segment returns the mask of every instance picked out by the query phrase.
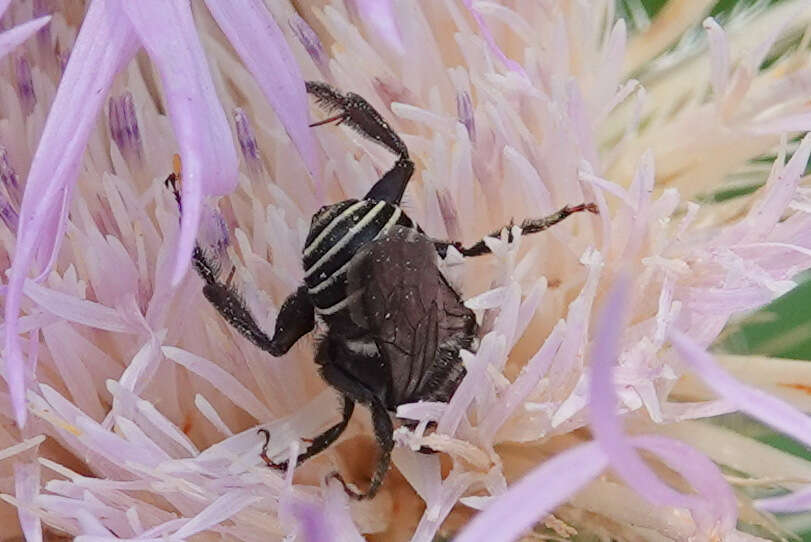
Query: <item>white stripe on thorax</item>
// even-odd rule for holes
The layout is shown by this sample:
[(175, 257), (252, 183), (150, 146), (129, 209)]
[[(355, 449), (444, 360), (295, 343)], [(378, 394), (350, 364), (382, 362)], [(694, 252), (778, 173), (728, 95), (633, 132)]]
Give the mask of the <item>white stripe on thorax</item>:
[(350, 258), (350, 260), (348, 261), (335, 271), (327, 278), (316, 285), (312, 288), (307, 290), (309, 294), (314, 295), (322, 291), (330, 286), (336, 282), (342, 273), (344, 273), (352, 262), (354, 258)]
[(401, 207), (396, 206), (391, 218), (387, 222), (384, 226), (380, 233), (376, 237), (376, 238), (386, 233), (399, 219), (402, 213)]
[(348, 244), (354, 236), (357, 233), (370, 223), (376, 216), (387, 204), (384, 200), (375, 205), (356, 225), (349, 229), (347, 233), (308, 269), (304, 273), (305, 279), (313, 274), (322, 264)]
[(366, 200), (361, 200), (351, 205), (345, 210), (331, 220), (330, 224), (328, 224), (310, 244), (306, 246), (303, 255), (307, 256), (312, 253), (323, 240), (345, 217), (349, 216), (360, 207), (366, 204)]
[[(327, 278), (308, 290), (309, 294), (314, 295), (333, 285), (348, 268), (354, 259), (352, 258), (336, 270)], [(391, 228), (399, 219), (402, 213), (401, 207), (395, 207), (395, 210), (392, 216), (377, 235), (375, 239), (379, 238), (391, 229)]]
[[(336, 282), (340, 276), (340, 275), (344, 273), (352, 262), (354, 258), (348, 261), (335, 271), (327, 278), (308, 290), (309, 294), (314, 295), (324, 290)], [(392, 216), (375, 238), (376, 239), (387, 232), (397, 221), (402, 213), (401, 209), (399, 207), (395, 207), (395, 211)]]

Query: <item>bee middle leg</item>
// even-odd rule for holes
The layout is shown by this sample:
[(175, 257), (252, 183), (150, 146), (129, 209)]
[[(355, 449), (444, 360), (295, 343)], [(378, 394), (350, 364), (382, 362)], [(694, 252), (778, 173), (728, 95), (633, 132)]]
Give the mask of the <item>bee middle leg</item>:
[[(596, 214), (600, 211), (594, 203), (583, 203), (575, 206), (566, 206), (555, 213), (545, 217), (524, 220), (519, 227), (522, 235), (537, 233), (545, 230), (561, 222), (573, 214), (586, 211)], [(447, 253), (448, 248), (452, 246), (460, 252), (463, 256), (468, 257), (484, 255), (491, 252), (483, 239), (468, 247), (464, 247), (460, 242), (446, 241), (434, 241), (435, 247), (440, 256), (444, 257)], [(485, 236), (499, 238), (503, 228)], [(512, 242), (513, 238), (511, 228), (508, 227), (508, 242)]]

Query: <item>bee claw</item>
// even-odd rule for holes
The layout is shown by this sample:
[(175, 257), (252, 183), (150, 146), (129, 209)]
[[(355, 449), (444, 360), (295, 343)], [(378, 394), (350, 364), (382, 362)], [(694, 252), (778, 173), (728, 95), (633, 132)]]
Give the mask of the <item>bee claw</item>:
[(260, 457), (265, 463), (267, 467), (279, 470), (287, 470), (288, 463), (286, 461), (279, 463), (273, 462), (267, 454), (267, 448), (269, 444), (270, 437), (270, 433), (266, 429), (262, 428), (257, 430), (257, 434), (263, 434), (265, 438), (265, 442), (260, 453)]
[(332, 480), (336, 480), (341, 483), (345, 493), (354, 500), (361, 500), (367, 497), (367, 495), (363, 493), (360, 493), (351, 488), (340, 473), (336, 471), (334, 471), (327, 475), (325, 479), (327, 483)]

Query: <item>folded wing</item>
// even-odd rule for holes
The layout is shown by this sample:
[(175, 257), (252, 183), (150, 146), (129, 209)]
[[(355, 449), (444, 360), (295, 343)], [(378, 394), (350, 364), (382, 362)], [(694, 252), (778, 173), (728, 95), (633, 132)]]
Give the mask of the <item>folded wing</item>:
[(433, 244), (427, 237), (413, 229), (395, 226), (384, 235), (370, 243), (354, 257), (348, 275), (348, 292), (359, 292), (357, 302), (353, 303), (351, 317), (358, 326), (366, 330), (377, 345), (383, 363), (387, 364), (391, 375), (386, 406), (393, 410), (397, 405), (420, 400), (447, 401), (454, 392), (465, 372), (458, 353), (461, 348), (469, 348), (476, 332), (475, 317), (447, 281), (437, 266), (437, 255)]

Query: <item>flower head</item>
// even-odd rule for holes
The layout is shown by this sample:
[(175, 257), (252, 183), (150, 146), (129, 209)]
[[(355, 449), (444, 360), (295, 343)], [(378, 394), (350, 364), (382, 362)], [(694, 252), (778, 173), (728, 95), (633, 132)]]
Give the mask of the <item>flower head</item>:
[[(699, 420), (738, 409), (809, 445), (808, 419), (788, 403), (796, 398), (762, 359), (720, 367), (706, 350), (734, 315), (754, 309), (792, 288), (795, 274), (811, 266), (811, 216), (803, 183), (811, 147), (811, 111), (807, 97), (811, 66), (803, 31), (811, 18), (806, 2), (787, 0), (770, 9), (752, 8), (725, 22), (702, 18), (706, 3), (672, 2), (652, 21), (617, 18), (614, 1), (519, 3), (512, 8), (488, 2), (316, 2), (299, 11), (255, 1), (213, 2), (193, 13), (186, 2), (93, 2), (88, 8), (52, 104), (38, 92), (59, 79), (58, 62), (29, 62), (36, 101), (15, 94), (13, 103), (39, 141), (37, 152), (10, 146), (0, 162), (0, 174), (10, 195), (28, 169), (22, 206), (10, 198), (2, 219), (19, 227), (0, 230), (5, 261), (16, 250), (6, 302), (5, 417), (33, 415), (25, 429), (6, 423), (0, 458), (16, 460), (4, 499), (16, 506), (22, 532), (33, 541), (47, 528), (86, 540), (221, 537), (239, 539), (434, 540), (438, 533), (462, 540), (514, 540), (532, 527), (562, 538), (581, 531), (619, 539), (744, 540), (747, 524), (771, 525), (764, 511), (807, 508), (808, 463)], [(372, 501), (353, 502), (325, 476), (334, 469), (358, 480), (371, 471), (375, 450), (367, 419), (355, 416), (341, 442), (299, 468), (279, 473), (263, 466), (257, 427), (269, 430), (269, 456), (294, 460), (309, 438), (336, 421), (338, 401), (317, 375), (310, 341), (302, 341), (280, 359), (262, 353), (223, 321), (201, 296), (199, 278), (182, 274), (193, 239), (216, 256), (261, 327), (270, 329), (281, 302), (301, 281), (300, 251), (315, 206), (364, 194), (393, 160), (385, 151), (341, 128), (308, 129), (299, 71), (306, 80), (323, 80), (366, 97), (402, 135), (419, 167), (406, 195), (405, 209), (429, 235), (469, 243), (513, 218), (543, 216), (569, 203), (596, 202), (600, 215), (577, 215), (541, 235), (487, 238), (493, 257), (467, 261), (451, 248), (441, 268), (480, 319), (482, 331), (476, 352), (461, 351), (467, 375), (450, 401), (402, 405), (396, 416), (414, 422), (395, 429), (394, 467), (382, 492)], [(749, 494), (733, 490), (722, 468), (798, 492), (748, 506)], [(161, 186), (178, 148), (184, 174), (182, 222), (171, 194)], [(753, 192), (718, 204), (706, 198), (733, 177)], [(50, 28), (62, 52), (75, 31), (65, 11)], [(702, 378), (718, 397), (689, 384), (688, 374)], [(780, 399), (742, 382), (764, 373), (759, 382)], [(807, 372), (793, 371), (796, 385), (810, 385)], [(34, 260), (42, 276), (24, 280)], [(94, 122), (106, 102), (107, 123)], [(141, 44), (148, 57), (130, 61)], [(315, 178), (323, 158), (323, 185)], [(666, 50), (687, 29), (688, 38)]]

